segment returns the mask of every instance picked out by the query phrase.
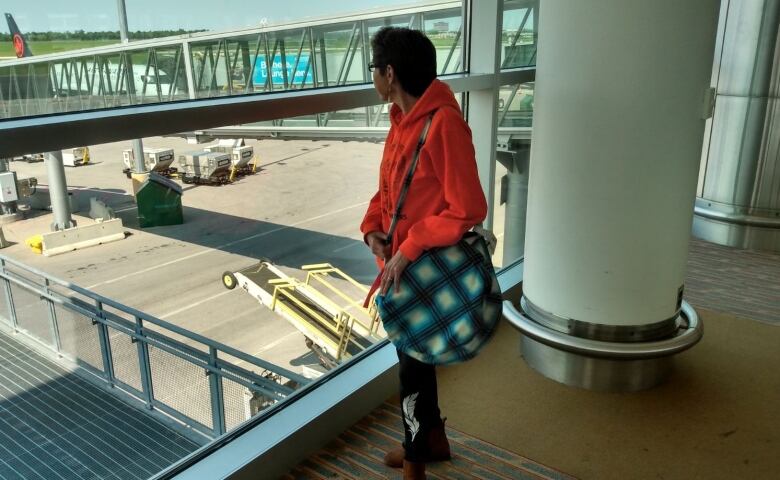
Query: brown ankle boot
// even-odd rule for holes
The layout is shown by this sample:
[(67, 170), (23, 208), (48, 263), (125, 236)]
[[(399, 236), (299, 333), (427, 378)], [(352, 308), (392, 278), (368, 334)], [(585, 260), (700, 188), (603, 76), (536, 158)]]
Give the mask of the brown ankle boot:
[[(443, 461), (451, 459), (450, 447), (446, 436), (444, 424), (446, 418), (430, 429), (427, 440), (429, 456), (424, 460), (430, 462)], [(405, 452), (403, 447), (399, 447), (386, 453), (384, 459), (384, 464), (394, 468), (400, 468), (404, 465)]]
[(425, 463), (408, 462), (404, 460), (403, 463), (403, 480), (426, 480), (427, 478), (425, 471)]

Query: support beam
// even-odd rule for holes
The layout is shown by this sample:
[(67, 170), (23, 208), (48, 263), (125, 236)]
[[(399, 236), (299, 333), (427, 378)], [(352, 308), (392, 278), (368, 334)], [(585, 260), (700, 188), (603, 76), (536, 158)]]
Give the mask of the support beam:
[[(472, 90), (468, 93), (466, 109), (469, 123), (472, 133), (480, 179), (488, 204), (488, 214), (483, 226), (488, 229), (492, 229), (493, 221), (495, 190), (494, 186), (496, 151), (498, 96), (499, 85), (498, 77), (494, 76), (487, 88)], [(468, 17), (463, 20), (471, 23), (470, 32), (479, 32), (479, 35), (470, 34), (465, 38), (470, 74), (478, 73), (493, 74), (500, 69), (500, 50), (503, 13), (503, 2), (499, 0), (480, 0), (477, 5), (476, 0), (469, 0), (467, 7)]]
[(65, 172), (62, 156), (62, 152), (58, 150), (46, 153), (45, 157), (45, 161), (47, 169), (50, 198), (55, 221), (50, 225), (53, 232), (75, 227), (76, 223), (71, 216), (71, 211), (68, 196)]

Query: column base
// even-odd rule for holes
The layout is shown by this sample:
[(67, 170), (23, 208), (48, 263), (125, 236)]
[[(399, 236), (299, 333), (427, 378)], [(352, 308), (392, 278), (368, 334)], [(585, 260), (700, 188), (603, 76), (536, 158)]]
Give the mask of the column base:
[(717, 244), (736, 248), (780, 252), (780, 211), (767, 209), (753, 209), (723, 204), (697, 197), (695, 206), (692, 232), (695, 237)]
[(651, 388), (665, 381), (673, 371), (673, 356), (694, 346), (703, 336), (703, 326), (694, 310), (687, 302), (683, 301), (677, 329), (667, 337), (648, 341), (618, 342), (603, 341), (579, 337), (553, 329), (538, 322), (521, 307), (519, 311), (511, 302), (505, 301), (504, 306), (504, 317), (523, 334), (521, 342), (522, 353), (529, 366), (544, 376), (567, 385), (593, 390), (619, 392), (631, 392)]
[(673, 365), (673, 357), (667, 357), (639, 360), (614, 360), (590, 357), (557, 349), (523, 335), (521, 341), (521, 352), (527, 364), (533, 369), (544, 376), (563, 384), (590, 390), (616, 392), (633, 392), (652, 388), (662, 383), (670, 376)]

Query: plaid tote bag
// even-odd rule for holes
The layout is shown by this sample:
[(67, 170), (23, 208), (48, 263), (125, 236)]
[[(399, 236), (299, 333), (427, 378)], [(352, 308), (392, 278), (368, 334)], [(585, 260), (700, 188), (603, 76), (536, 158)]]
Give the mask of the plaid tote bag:
[[(427, 250), (402, 272), (398, 293), (391, 287), (386, 295), (377, 295), (375, 301), (378, 312), (388, 336), (398, 349), (411, 357), (428, 364), (453, 364), (473, 358), (492, 336), (501, 316), (503, 299), (485, 239), (475, 232), (467, 232), (456, 245)], [(412, 179), (432, 119), (431, 115), (424, 127), (402, 189), (387, 237), (391, 239)]]

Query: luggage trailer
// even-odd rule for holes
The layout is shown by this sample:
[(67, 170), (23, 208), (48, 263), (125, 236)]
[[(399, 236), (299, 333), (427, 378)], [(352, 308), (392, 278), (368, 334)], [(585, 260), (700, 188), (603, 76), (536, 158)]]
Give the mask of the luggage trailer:
[[(174, 177), (177, 173), (177, 168), (172, 166), (175, 159), (174, 150), (169, 148), (144, 148), (144, 161), (147, 171), (154, 172), (169, 178)], [(134, 153), (132, 149), (125, 149), (123, 152), (123, 161), (125, 168), (121, 171), (130, 179), (135, 166)]]
[(232, 165), (229, 179), (232, 183), (236, 176), (244, 176), (256, 173), (257, 161), (254, 155), (254, 147), (246, 145), (234, 146), (217, 144), (204, 147), (204, 150), (211, 152), (225, 153), (230, 155)]
[(186, 184), (222, 185), (230, 182), (231, 164), (232, 166), (230, 154), (218, 152), (210, 152), (204, 151), (187, 152), (179, 156), (179, 164), (182, 182)]
[(222, 279), (223, 285), (230, 290), (239, 286), (264, 305), (284, 318), (303, 334), (307, 346), (318, 358), (322, 367), (332, 369), (344, 360), (361, 352), (385, 336), (379, 330), (380, 322), (375, 310), (363, 308), (361, 299), (353, 299), (332, 283), (333, 277), (348, 282), (367, 295), (368, 290), (343, 272), (329, 264), (306, 265), (301, 268), (308, 273), (305, 283), (287, 275), (269, 261), (262, 261), (254, 265), (235, 272), (224, 272)]

